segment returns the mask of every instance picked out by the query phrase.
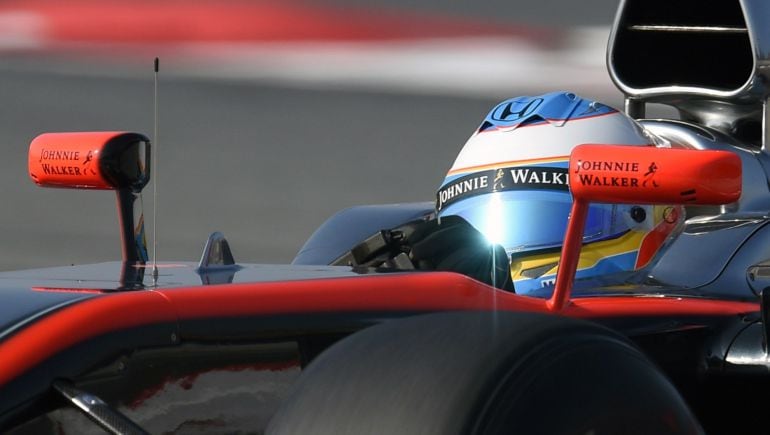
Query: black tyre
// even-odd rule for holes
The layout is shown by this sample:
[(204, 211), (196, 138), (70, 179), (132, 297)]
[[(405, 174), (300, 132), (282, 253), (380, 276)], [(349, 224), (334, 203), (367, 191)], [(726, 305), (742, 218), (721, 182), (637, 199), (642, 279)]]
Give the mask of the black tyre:
[(269, 434), (550, 434), (686, 434), (701, 433), (700, 427), (673, 386), (646, 357), (623, 337), (599, 325), (567, 318), (527, 313), (461, 313), (456, 312), (419, 316), (386, 322), (353, 335), (335, 345), (318, 357), (302, 375), (291, 395), (269, 426)]

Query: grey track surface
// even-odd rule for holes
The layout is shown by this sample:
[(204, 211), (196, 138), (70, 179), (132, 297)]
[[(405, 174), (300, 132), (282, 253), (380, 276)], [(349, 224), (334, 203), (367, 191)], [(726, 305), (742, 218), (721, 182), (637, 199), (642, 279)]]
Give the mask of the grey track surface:
[[(391, 8), (399, 7), (426, 13), (438, 11), (442, 13), (465, 17), (484, 18), (491, 22), (545, 26), (605, 25), (611, 22), (614, 16), (619, 0), (540, 0), (536, 1), (526, 0), (365, 0), (366, 5)], [(323, 0), (324, 3), (347, 6), (359, 6), (363, 3), (359, 0)]]
[[(335, 211), (351, 205), (432, 200), (434, 192), (465, 140), (495, 102), (513, 95), (496, 98), (468, 98), (280, 87), (267, 84), (174, 78), (162, 80), (159, 163), (153, 175), (158, 178), (158, 257), (162, 260), (197, 260), (209, 232), (223, 231), (231, 243), (237, 262), (289, 262), (310, 233)], [(59, 58), (47, 67), (24, 73), (24, 63), (12, 57), (0, 66), (0, 129), (3, 137), (0, 176), (2, 200), (0, 270), (118, 260), (120, 256), (114, 197), (113, 193), (36, 188), (26, 174), (26, 148), (33, 137), (45, 131), (132, 130), (152, 135), (152, 72), (127, 74), (121, 78), (58, 73), (59, 69), (73, 67)], [(610, 22), (616, 1), (595, 1), (586, 7), (599, 8), (601, 15), (583, 14), (580, 1), (569, 7), (575, 11), (554, 14), (545, 1), (534, 11), (524, 8), (544, 23), (559, 24), (570, 19), (590, 25), (601, 16), (602, 25)], [(507, 10), (503, 17), (523, 17), (514, 5), (494, 1), (488, 5)], [(472, 6), (449, 3), (444, 9), (462, 15)], [(620, 99), (610, 90), (602, 97), (617, 105)], [(144, 199), (146, 213), (152, 202), (148, 185)], [(422, 2), (413, 7), (431, 9), (431, 2)]]

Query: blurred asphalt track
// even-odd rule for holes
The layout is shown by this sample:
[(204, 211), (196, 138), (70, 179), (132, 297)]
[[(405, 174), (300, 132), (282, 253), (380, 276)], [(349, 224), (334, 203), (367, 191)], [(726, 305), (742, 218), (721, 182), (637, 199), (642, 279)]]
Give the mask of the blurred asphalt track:
[[(430, 200), (463, 143), (494, 103), (511, 96), (567, 89), (616, 105), (621, 102), (604, 69), (604, 47), (617, 0), (474, 1), (470, 2), (367, 0), (330, 0), (310, 2), (182, 1), (89, 1), (0, 1), (0, 126), (3, 138), (0, 174), (3, 201), (0, 270), (120, 260), (114, 193), (37, 189), (26, 174), (26, 148), (33, 137), (45, 131), (132, 130), (152, 135), (152, 58), (161, 56), (159, 161), (152, 174), (158, 181), (158, 256), (160, 260), (197, 260), (210, 231), (224, 231), (239, 262), (289, 262), (311, 232), (334, 212), (350, 205)], [(152, 202), (149, 185), (143, 198), (148, 222)]]

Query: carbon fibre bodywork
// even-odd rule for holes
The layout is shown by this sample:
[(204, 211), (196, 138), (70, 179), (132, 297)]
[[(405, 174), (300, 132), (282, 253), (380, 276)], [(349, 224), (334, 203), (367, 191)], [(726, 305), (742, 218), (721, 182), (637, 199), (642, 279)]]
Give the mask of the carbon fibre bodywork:
[[(176, 264), (162, 269), (160, 288), (116, 292), (122, 281), (108, 275), (119, 276), (121, 263), (99, 265), (3, 274), (8, 288), (24, 289), (30, 299), (53, 293), (71, 298), (46, 314), (17, 325), (0, 344), (0, 354), (3, 358), (1, 418), (4, 428), (28, 420), (19, 430), (56, 424), (77, 432), (89, 427), (75, 417), (77, 412), (62, 410), (62, 402), (50, 385), (57, 379), (67, 379), (118, 409), (152, 432), (197, 426), (203, 431), (262, 428), (303, 366), (328, 345), (350, 333), (388, 319), (446, 310), (490, 310), (548, 312), (545, 301), (504, 292), (452, 273), (403, 273), (357, 275), (346, 267), (247, 266), (235, 274), (232, 284), (201, 285), (192, 264)], [(565, 315), (596, 320), (631, 337), (651, 354), (660, 356), (659, 364), (688, 383), (695, 373), (721, 373), (730, 371), (725, 356), (734, 354), (743, 361), (750, 346), (733, 346), (736, 335), (759, 320), (757, 303), (668, 296), (662, 288), (628, 288), (608, 289), (610, 296), (578, 298), (565, 311)], [(262, 407), (258, 418), (246, 418), (253, 408), (232, 406), (241, 399)], [(757, 329), (744, 331), (742, 341), (755, 343)], [(189, 404), (207, 400), (216, 404), (205, 411)], [(168, 407), (168, 412), (159, 416), (154, 406)], [(253, 386), (246, 392), (242, 388), (244, 381)]]

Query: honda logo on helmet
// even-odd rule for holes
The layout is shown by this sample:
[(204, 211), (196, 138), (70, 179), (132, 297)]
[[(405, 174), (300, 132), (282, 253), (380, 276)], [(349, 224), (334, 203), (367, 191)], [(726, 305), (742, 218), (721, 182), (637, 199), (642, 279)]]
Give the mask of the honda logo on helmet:
[(491, 115), (491, 119), (498, 121), (515, 121), (526, 117), (536, 111), (536, 110), (544, 100), (541, 98), (535, 98), (537, 99), (525, 100), (524, 99), (504, 102), (494, 109)]

